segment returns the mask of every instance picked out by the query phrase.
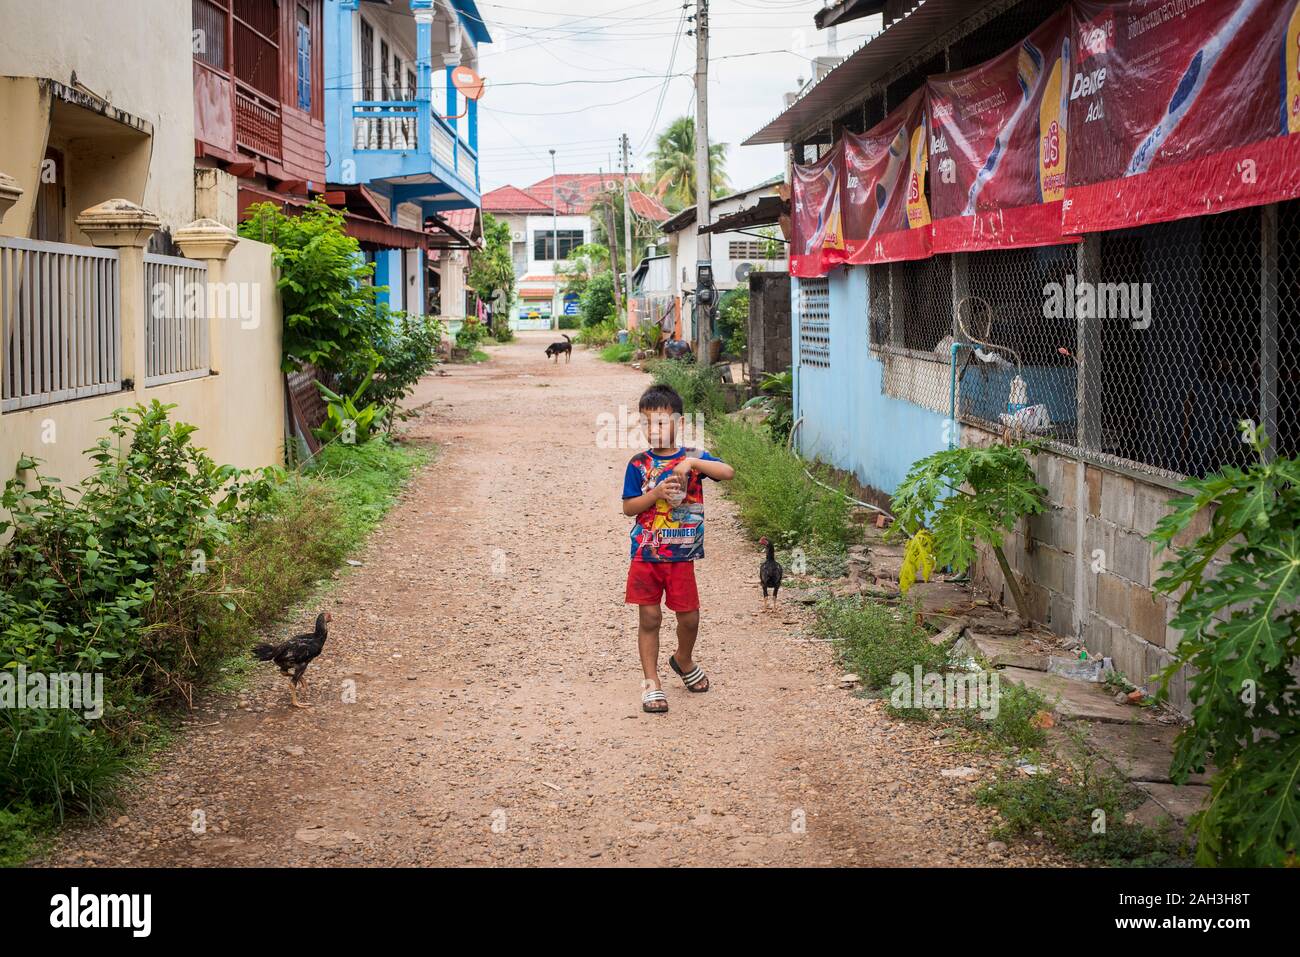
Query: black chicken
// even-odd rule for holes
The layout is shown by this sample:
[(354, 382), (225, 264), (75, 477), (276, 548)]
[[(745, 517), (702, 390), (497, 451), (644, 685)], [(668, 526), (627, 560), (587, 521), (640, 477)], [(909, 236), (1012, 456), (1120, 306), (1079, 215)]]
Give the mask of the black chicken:
[(771, 589), (773, 602), (776, 600), (783, 577), (783, 567), (775, 560), (774, 547), (770, 540), (765, 537), (760, 539), (760, 544), (766, 546), (766, 558), (760, 567), (759, 573), (763, 594), (764, 609), (768, 610), (768, 590)]
[(305, 672), (308, 666), (321, 652), (328, 635), (328, 625), (332, 618), (330, 612), (321, 612), (316, 619), (314, 632), (295, 636), (278, 644), (262, 643), (252, 649), (253, 656), (262, 661), (272, 661), (279, 667), (282, 673), (290, 679), (291, 700), (293, 707), (306, 708), (311, 706), (298, 701), (296, 693), (300, 683), (306, 690)]

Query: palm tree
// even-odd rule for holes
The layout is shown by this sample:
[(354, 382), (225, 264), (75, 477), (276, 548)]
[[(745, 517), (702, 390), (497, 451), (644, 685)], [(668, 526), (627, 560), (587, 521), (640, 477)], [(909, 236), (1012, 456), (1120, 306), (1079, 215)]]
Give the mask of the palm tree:
[[(670, 210), (676, 211), (696, 203), (695, 123), (692, 117), (683, 116), (675, 120), (659, 134), (651, 159), (655, 193)], [(723, 195), (730, 187), (725, 171), (727, 144), (718, 143), (709, 145), (710, 183), (710, 194), (715, 197)]]

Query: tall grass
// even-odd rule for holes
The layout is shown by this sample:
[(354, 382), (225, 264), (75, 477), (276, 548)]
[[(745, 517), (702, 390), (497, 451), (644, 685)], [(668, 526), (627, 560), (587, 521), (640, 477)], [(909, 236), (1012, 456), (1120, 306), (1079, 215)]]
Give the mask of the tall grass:
[(692, 360), (656, 359), (647, 363), (646, 367), (656, 383), (670, 386), (682, 397), (685, 413), (702, 413), (709, 416), (720, 415), (725, 409), (725, 391), (717, 372), (711, 366), (702, 366)]
[[(221, 595), (206, 591), (193, 596), (195, 607), (181, 612), (196, 615), (204, 623), (199, 639), (190, 643), (191, 671), (203, 686), (247, 665), (247, 648), (308, 597), (356, 550), (390, 509), (413, 472), (432, 457), (429, 449), (397, 446), (381, 438), (359, 446), (329, 445), (309, 467), (292, 475), (276, 489), (266, 509), (236, 525), (229, 544), (209, 561), (211, 573), (222, 576), (229, 590)], [(164, 737), (175, 702), (127, 695), (105, 682), (105, 719), (87, 722), (80, 712), (63, 709), (41, 711), (0, 709), (0, 866), (20, 864), (54, 828), (70, 814), (97, 815), (115, 803), (115, 789), (143, 752)]]
[(844, 495), (817, 485), (804, 471), (804, 463), (796, 455), (773, 442), (767, 433), (745, 423), (721, 417), (711, 421), (709, 427), (715, 454), (736, 468), (736, 477), (729, 485), (729, 493), (737, 505), (741, 522), (754, 537), (766, 536), (781, 545), (838, 552), (857, 537), (857, 528), (850, 520), (851, 504)]

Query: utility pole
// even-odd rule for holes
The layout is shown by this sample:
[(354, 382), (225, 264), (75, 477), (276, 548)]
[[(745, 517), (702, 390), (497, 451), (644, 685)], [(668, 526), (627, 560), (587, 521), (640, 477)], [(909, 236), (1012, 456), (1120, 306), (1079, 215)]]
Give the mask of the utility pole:
[[(553, 244), (553, 265), (552, 269), (557, 287), (559, 283), (558, 228), (558, 180), (556, 172), (556, 150), (552, 147), (549, 151), (552, 164), (552, 197), (551, 201), (553, 216), (552, 240)], [(563, 299), (553, 292), (552, 307), (552, 329), (559, 329), (559, 317), (556, 313), (557, 304), (562, 314), (563, 310)]]
[[(610, 269), (614, 277), (613, 286), (613, 292), (616, 308), (620, 313), (623, 309), (622, 292), (622, 285), (617, 281), (618, 263), (618, 243), (616, 231), (615, 215), (612, 197), (602, 204), (605, 212), (606, 226), (606, 232), (609, 244)], [(603, 167), (598, 172), (603, 189), (604, 180)], [(613, 165), (611, 159), (611, 175), (613, 171)]]
[(628, 305), (629, 318), (633, 291), (632, 213), (631, 213), (628, 182), (630, 157), (630, 141), (627, 134), (623, 134), (620, 141), (622, 158), (624, 221), (624, 240), (626, 269), (625, 286), (625, 301)]
[[(696, 176), (697, 276), (695, 318), (695, 333), (697, 361), (702, 364), (708, 364), (711, 319), (713, 306), (711, 236), (702, 229), (711, 222), (710, 203), (711, 178), (709, 156), (708, 113), (708, 67), (709, 51), (708, 0), (697, 0), (697, 13), (695, 22), (696, 54), (695, 86), (697, 115), (695, 127)], [(702, 288), (706, 264), (710, 289)]]

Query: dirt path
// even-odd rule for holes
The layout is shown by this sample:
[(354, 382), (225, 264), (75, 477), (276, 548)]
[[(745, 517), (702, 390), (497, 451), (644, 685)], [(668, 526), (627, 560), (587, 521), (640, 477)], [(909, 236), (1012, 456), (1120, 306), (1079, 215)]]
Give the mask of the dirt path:
[[(991, 813), (973, 805), (974, 784), (940, 776), (940, 769), (983, 761), (934, 748), (930, 731), (885, 717), (878, 705), (841, 691), (828, 647), (801, 640), (800, 612), (761, 616), (757, 549), (741, 536), (726, 500), (709, 488), (709, 557), (698, 566), (704, 618), (697, 655), (715, 685), (709, 695), (688, 695), (665, 665), (674, 643), (665, 624), (664, 672), (672, 710), (666, 717), (641, 713), (633, 614), (623, 603), (628, 525), (618, 506), (627, 450), (597, 448), (596, 416), (634, 403), (647, 377), (575, 349), (572, 365), (546, 363), (544, 334), (528, 334), (480, 367), (457, 367), (424, 382), (413, 404), (431, 403), (412, 431), (443, 446), (438, 462), (420, 475), (331, 596), (332, 640), (313, 669), (314, 710), (290, 710), (283, 682), (265, 669), (242, 695), (205, 701), (176, 743), (157, 757), (158, 771), (135, 782), (119, 819), (68, 833), (47, 862), (73, 864), (206, 865), (781, 864), (947, 865), (1036, 862), (1019, 851), (988, 850)], [(202, 811), (207, 833), (193, 834), (194, 811)], [(347, 682), (356, 682), (356, 703), (342, 702)], [(310, 624), (306, 614), (285, 633)]]

